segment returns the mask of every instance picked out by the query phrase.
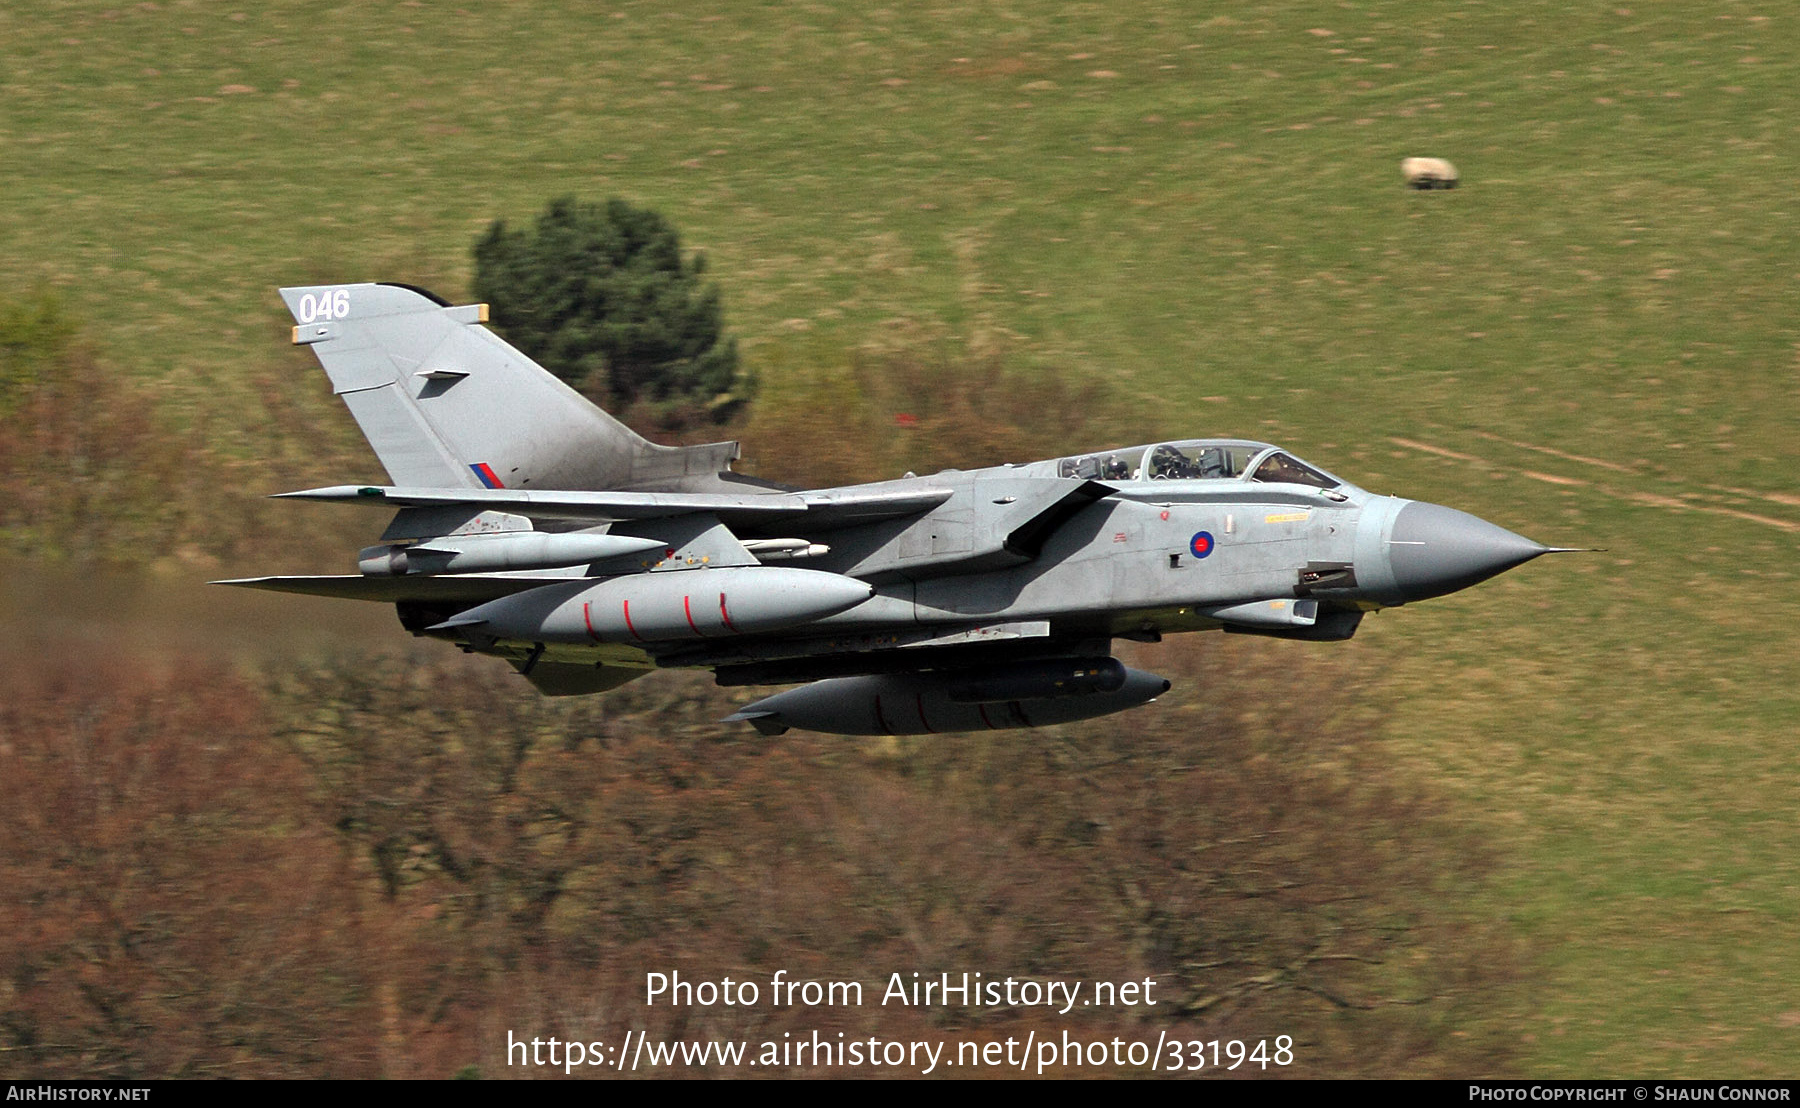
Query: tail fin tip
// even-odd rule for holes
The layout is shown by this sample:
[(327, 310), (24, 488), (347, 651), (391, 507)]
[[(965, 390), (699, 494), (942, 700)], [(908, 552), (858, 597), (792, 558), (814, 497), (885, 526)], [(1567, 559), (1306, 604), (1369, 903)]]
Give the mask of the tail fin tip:
[(398, 282), (283, 287), (278, 291), (296, 323), (293, 341), (311, 348), (395, 484), (428, 487), (498, 487), (604, 491), (637, 488), (677, 489), (718, 478), (738, 455), (737, 443), (720, 443), (691, 447), (661, 447), (639, 436), (484, 326), (490, 320), (487, 304), (454, 305), (431, 291)]

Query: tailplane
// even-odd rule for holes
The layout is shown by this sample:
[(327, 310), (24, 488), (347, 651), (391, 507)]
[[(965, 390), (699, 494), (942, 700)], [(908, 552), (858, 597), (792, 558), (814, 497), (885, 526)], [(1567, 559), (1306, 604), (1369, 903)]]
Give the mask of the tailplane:
[(483, 326), (486, 305), (454, 306), (421, 289), (386, 283), (285, 288), (279, 291), (296, 321), (294, 343), (311, 347), (395, 485), (410, 487), (702, 491), (717, 486), (738, 453), (737, 442), (666, 448), (642, 438)]

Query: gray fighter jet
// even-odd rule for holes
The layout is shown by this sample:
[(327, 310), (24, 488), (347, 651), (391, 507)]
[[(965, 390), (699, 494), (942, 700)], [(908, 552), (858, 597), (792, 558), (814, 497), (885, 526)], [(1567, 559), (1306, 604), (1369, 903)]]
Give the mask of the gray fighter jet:
[(710, 667), (721, 686), (806, 683), (750, 704), (731, 716), (773, 735), (791, 728), (847, 734), (919, 734), (1038, 726), (1110, 714), (1155, 700), (1170, 684), (1111, 658), (1111, 643), (1209, 629), (1313, 641), (1350, 639), (1366, 612), (1456, 592), (1554, 549), (1448, 507), (1372, 494), (1269, 444), (1232, 439), (1177, 440), (1026, 463), (806, 491), (732, 474), (737, 443), (665, 448), (639, 437), (485, 328), (485, 306), (453, 306), (425, 291), (392, 283), (283, 288), (297, 343), (311, 347), (394, 483), (332, 486), (279, 495), (379, 507), (393, 513), (379, 543), (360, 552), (357, 575), (248, 578), (225, 584), (394, 604), (405, 629), (506, 659), (543, 694), (601, 693), (660, 667)]

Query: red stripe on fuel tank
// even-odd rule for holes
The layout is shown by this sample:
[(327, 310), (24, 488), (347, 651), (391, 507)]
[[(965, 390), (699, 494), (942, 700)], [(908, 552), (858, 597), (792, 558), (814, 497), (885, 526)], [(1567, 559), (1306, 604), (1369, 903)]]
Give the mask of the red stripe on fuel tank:
[(691, 613), (690, 596), (684, 595), (683, 602), (684, 615), (690, 627), (698, 637), (705, 637), (695, 623)]
[(921, 723), (924, 727), (927, 733), (932, 734), (938, 733), (929, 723), (924, 709), (922, 691), (915, 693), (916, 708)]
[(594, 628), (591, 618), (591, 602), (583, 602), (583, 609), (584, 621), (588, 635), (593, 642), (597, 643), (601, 641)]
[(643, 637), (636, 632), (629, 613), (629, 600), (627, 599), (622, 602), (623, 606), (623, 616), (625, 624), (632, 637), (641, 642)]
[(722, 622), (725, 627), (735, 633), (739, 630), (734, 626), (729, 616), (726, 605), (726, 595), (722, 590), (719, 595), (719, 603)]
[(1001, 729), (993, 723), (986, 713), (984, 704), (978, 703), (977, 706), (980, 717), (985, 726), (989, 729)]

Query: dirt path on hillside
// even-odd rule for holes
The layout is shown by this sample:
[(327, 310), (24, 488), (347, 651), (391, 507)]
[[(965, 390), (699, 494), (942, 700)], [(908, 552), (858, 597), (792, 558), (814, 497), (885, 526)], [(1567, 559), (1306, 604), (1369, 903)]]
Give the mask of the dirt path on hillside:
[[(1585, 489), (1619, 500), (1668, 511), (1693, 511), (1739, 519), (1789, 533), (1800, 533), (1800, 521), (1746, 509), (1771, 505), (1780, 508), (1800, 508), (1800, 496), (1704, 484), (1682, 486), (1644, 474), (1641, 470), (1628, 465), (1507, 439), (1485, 432), (1474, 432), (1475, 436), (1493, 443), (1619, 474), (1632, 482), (1628, 486), (1523, 468), (1470, 453), (1450, 449), (1414, 439), (1389, 436), (1388, 441), (1396, 446), (1457, 461), (1483, 470), (1512, 472), (1519, 476), (1559, 486)], [(1673, 487), (1672, 492), (1657, 492), (1643, 486), (1655, 483)]]

